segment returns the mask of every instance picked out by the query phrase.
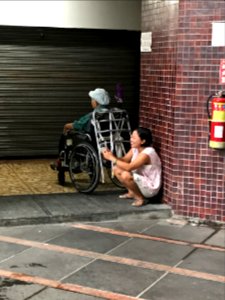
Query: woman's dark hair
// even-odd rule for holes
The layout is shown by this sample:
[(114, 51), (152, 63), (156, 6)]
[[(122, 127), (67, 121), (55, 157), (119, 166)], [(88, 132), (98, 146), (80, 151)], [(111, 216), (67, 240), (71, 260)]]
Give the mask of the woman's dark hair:
[(151, 131), (147, 128), (141, 127), (137, 127), (139, 128), (135, 129), (137, 132), (141, 140), (145, 140), (145, 143), (141, 145), (145, 147), (151, 146), (153, 141), (152, 139), (152, 135)]

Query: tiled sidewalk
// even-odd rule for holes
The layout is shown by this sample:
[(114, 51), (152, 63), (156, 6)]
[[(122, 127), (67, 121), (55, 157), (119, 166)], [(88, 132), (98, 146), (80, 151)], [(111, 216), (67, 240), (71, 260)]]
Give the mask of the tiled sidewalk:
[[(52, 171), (49, 165), (52, 160), (46, 159), (37, 159), (33, 160), (4, 160), (0, 161), (0, 196), (19, 195), (37, 194), (68, 193), (72, 193), (76, 192), (76, 191), (71, 182), (68, 173), (66, 173), (66, 182), (65, 186), (59, 185), (57, 179), (57, 172)], [(98, 189), (99, 190), (111, 189), (115, 190), (116, 187), (110, 182), (106, 184), (99, 184)]]
[(184, 222), (179, 225), (173, 224), (172, 219), (164, 220), (143, 220), (138, 219), (130, 221), (126, 220), (118, 222), (74, 223), (51, 225), (41, 225), (0, 228), (0, 299), (37, 300), (95, 300), (99, 299), (116, 300), (143, 300), (224, 300), (225, 293), (224, 286), (225, 281), (224, 262), (225, 256), (224, 229), (204, 226), (192, 226)]
[(11, 160), (0, 162), (0, 226), (11, 225), (38, 224), (44, 223), (67, 222), (78, 220), (105, 220), (121, 218), (132, 218), (138, 214), (142, 218), (150, 218), (169, 217), (171, 214), (171, 209), (168, 205), (162, 204), (158, 204), (152, 200), (149, 204), (139, 208), (131, 206), (132, 200), (119, 199), (119, 195), (122, 191), (113, 184), (108, 177), (106, 184), (99, 184), (95, 191), (90, 194), (77, 193), (75, 189), (72, 185), (68, 174), (66, 185), (61, 187), (58, 183), (57, 173), (49, 168), (50, 160)]

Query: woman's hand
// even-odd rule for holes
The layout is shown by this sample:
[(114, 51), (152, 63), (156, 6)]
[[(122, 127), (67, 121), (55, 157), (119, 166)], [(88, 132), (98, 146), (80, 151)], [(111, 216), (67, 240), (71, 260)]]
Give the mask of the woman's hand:
[(107, 160), (113, 161), (115, 158), (115, 157), (111, 151), (109, 149), (105, 148), (102, 150), (102, 153), (103, 157)]

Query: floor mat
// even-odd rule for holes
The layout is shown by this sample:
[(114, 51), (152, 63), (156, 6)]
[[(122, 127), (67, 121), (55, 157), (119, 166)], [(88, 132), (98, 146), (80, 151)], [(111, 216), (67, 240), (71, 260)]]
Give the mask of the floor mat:
[[(69, 177), (69, 173), (66, 173), (66, 182), (64, 186), (58, 185), (57, 172), (50, 169), (50, 160), (46, 159), (37, 159), (35, 160), (4, 160), (0, 162), (0, 195), (4, 196), (13, 195), (41, 194), (58, 193), (72, 193), (77, 192), (73, 186)], [(113, 184), (107, 179), (107, 183), (98, 185), (97, 190), (117, 189), (115, 185)]]

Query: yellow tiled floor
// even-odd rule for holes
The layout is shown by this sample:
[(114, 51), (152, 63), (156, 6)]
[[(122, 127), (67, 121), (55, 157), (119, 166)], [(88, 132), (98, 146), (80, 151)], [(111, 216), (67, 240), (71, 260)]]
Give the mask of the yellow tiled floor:
[[(11, 195), (41, 194), (58, 193), (72, 193), (76, 192), (76, 191), (70, 180), (68, 172), (66, 175), (66, 183), (64, 187), (58, 184), (57, 176), (57, 172), (52, 170), (49, 165), (52, 160), (46, 159), (37, 159), (35, 160), (4, 160), (0, 161), (0, 195), (4, 196)], [(115, 187), (113, 184), (108, 182), (107, 184), (99, 184), (98, 189), (102, 190), (111, 188), (114, 189)]]

